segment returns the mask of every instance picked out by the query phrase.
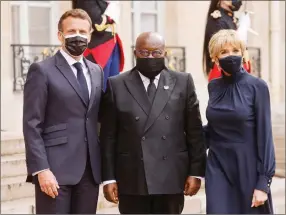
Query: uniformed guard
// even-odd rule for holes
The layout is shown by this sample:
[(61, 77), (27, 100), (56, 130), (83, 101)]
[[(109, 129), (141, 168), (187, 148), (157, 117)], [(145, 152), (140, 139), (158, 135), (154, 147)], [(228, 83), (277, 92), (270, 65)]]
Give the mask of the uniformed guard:
[(119, 36), (116, 31), (116, 25), (119, 21), (120, 11), (120, 1), (91, 0), (72, 0), (72, 8), (79, 8), (84, 10), (88, 13), (92, 20), (93, 24), (93, 31), (92, 35), (91, 40), (84, 54), (86, 58), (98, 64), (103, 68), (104, 72), (104, 88), (105, 90), (106, 82), (108, 77), (116, 75), (123, 70), (124, 64), (124, 56), (122, 44)]
[[(208, 80), (211, 81), (212, 79), (220, 77), (221, 75), (220, 69), (213, 63), (210, 57), (208, 49), (208, 44), (213, 34), (217, 32), (222, 29), (229, 29), (238, 30), (238, 19), (234, 16), (234, 12), (239, 10), (242, 5), (242, 0), (211, 0), (211, 1), (207, 16), (207, 22), (205, 32), (203, 51), (203, 69), (205, 74), (208, 75)], [(250, 66), (249, 59), (247, 59), (247, 53), (245, 53), (244, 60), (244, 66), (247, 71), (250, 72)], [(248, 30), (247, 28), (244, 29)]]

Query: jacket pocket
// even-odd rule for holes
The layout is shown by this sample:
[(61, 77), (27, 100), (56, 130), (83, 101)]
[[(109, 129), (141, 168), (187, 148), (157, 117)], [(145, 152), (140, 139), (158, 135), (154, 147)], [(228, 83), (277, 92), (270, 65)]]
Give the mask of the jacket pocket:
[(60, 137), (58, 138), (46, 140), (44, 142), (46, 147), (57, 146), (57, 145), (66, 144), (68, 142), (68, 138), (66, 137)]
[(181, 149), (183, 150), (179, 150), (179, 153), (188, 152), (188, 149)]
[(47, 134), (52, 132), (64, 130), (67, 128), (67, 124), (63, 123), (61, 124), (60, 124), (48, 127), (44, 129), (43, 134)]
[(121, 156), (129, 156), (131, 154), (127, 152), (119, 152), (118, 154)]
[(68, 136), (67, 131), (67, 124), (59, 124), (52, 126), (48, 127), (45, 129), (44, 130), (42, 134), (42, 138), (45, 140), (50, 140), (51, 138), (51, 140), (63, 137), (67, 137)]

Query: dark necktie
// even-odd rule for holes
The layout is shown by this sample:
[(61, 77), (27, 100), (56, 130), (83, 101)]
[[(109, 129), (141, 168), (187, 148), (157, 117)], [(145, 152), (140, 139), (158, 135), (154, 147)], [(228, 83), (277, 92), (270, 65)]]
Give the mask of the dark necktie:
[(77, 78), (78, 82), (79, 82), (83, 97), (88, 105), (89, 101), (89, 93), (87, 84), (85, 76), (84, 76), (82, 67), (81, 63), (77, 62), (78, 63), (74, 63), (73, 65), (77, 70)]
[(151, 103), (152, 104), (155, 97), (156, 91), (156, 87), (154, 83), (154, 78), (152, 79), (150, 79), (150, 84), (148, 85), (147, 92), (149, 99)]

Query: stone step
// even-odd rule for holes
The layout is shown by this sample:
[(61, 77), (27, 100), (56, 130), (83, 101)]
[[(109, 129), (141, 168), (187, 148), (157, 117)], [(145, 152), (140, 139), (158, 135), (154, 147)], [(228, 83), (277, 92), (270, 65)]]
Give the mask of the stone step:
[(273, 202), (273, 206), (274, 214), (285, 214), (285, 192), (281, 192), (280, 195), (273, 195), (273, 199), (272, 197)]
[(34, 185), (25, 182), (26, 178), (26, 176), (18, 176), (16, 177), (12, 177), (2, 178), (1, 181), (1, 202), (15, 200), (23, 198), (33, 197), (34, 195)]
[(285, 162), (285, 151), (284, 150), (286, 149), (281, 150), (283, 149), (276, 149), (275, 147), (275, 156), (276, 162), (278, 160), (282, 160), (280, 161)]
[(277, 137), (283, 137), (284, 139), (285, 135), (285, 125), (282, 126), (281, 124), (280, 126), (274, 127), (272, 127), (272, 133), (274, 138)]
[(30, 198), (23, 198), (18, 200), (14, 200), (6, 202), (1, 202), (1, 214), (35, 214), (35, 201), (34, 197)]
[(27, 173), (25, 158), (25, 154), (15, 154), (13, 155), (9, 155), (1, 156), (1, 178), (17, 176), (25, 176)]
[(285, 136), (280, 136), (276, 135), (278, 136), (273, 136), (273, 140), (275, 145), (275, 147), (282, 147), (280, 148), (285, 147)]
[[(24, 142), (23, 137), (19, 136), (21, 137), (15, 138), (17, 137), (1, 137), (1, 156), (6, 155), (20, 154), (25, 153), (25, 146)], [(1, 134), (2, 136), (2, 133)]]

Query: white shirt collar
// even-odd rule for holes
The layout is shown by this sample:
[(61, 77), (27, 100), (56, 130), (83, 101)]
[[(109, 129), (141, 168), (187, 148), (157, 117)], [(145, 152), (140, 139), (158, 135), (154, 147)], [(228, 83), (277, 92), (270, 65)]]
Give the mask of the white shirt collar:
[(73, 58), (61, 48), (60, 51), (63, 56), (66, 60), (70, 66), (74, 66), (72, 65), (78, 62), (80, 62), (84, 68), (85, 64), (83, 60), (83, 57), (81, 57), (79, 61), (77, 61)]
[[(139, 72), (139, 74), (143, 82), (150, 82), (150, 79), (145, 76)], [(157, 80), (158, 81), (160, 77), (160, 72), (156, 77), (155, 75), (155, 80)]]

